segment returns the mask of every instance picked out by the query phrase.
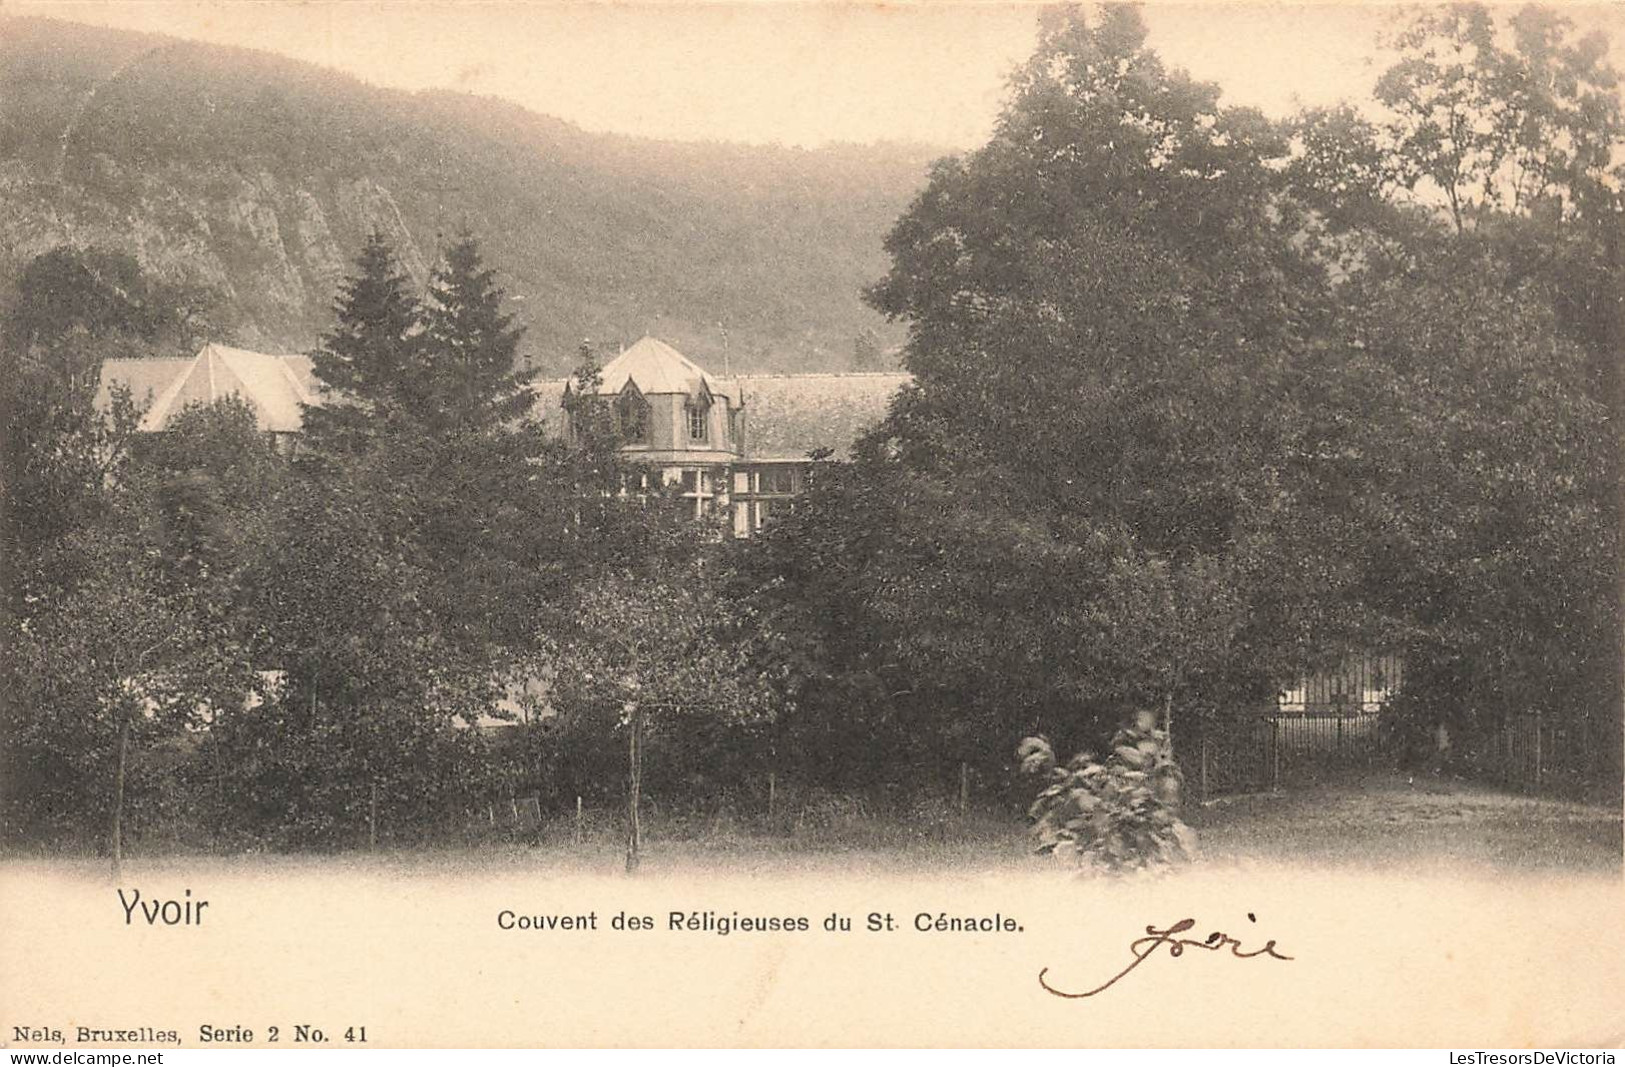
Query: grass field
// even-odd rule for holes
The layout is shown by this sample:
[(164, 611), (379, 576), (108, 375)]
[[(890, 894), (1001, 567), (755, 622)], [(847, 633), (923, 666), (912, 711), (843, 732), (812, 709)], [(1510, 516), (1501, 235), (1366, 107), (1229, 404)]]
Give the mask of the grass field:
[(1467, 863), (1522, 870), (1569, 868), (1588, 870), (1618, 869), (1622, 862), (1622, 818), (1620, 809), (1521, 795), (1449, 777), (1387, 773), (1365, 775), (1273, 794), (1220, 800), (1186, 814), (1199, 835), (1204, 857), (1217, 860), (1292, 860), (1317, 864), (1422, 865)]
[[(1202, 859), (1209, 862), (1295, 862), (1368, 865), (1473, 864), (1517, 870), (1620, 868), (1622, 861), (1622, 817), (1620, 809), (1524, 795), (1452, 777), (1375, 772), (1342, 776), (1320, 784), (1295, 786), (1277, 793), (1229, 798), (1187, 807), (1183, 817), (1198, 831)], [(1014, 816), (976, 810), (963, 819), (942, 810), (909, 821), (895, 816), (851, 817), (793, 833), (768, 834), (737, 826), (710, 833), (702, 827), (651, 828), (648, 845), (653, 862), (706, 865), (712, 863), (779, 866), (818, 866), (858, 859), (881, 868), (897, 865), (1020, 865), (1051, 862), (1032, 856), (1023, 821)], [(581, 856), (619, 856), (620, 840), (613, 830), (578, 848)], [(550, 836), (557, 842), (568, 836), (557, 828)]]
[[(1417, 870), (1463, 867), (1521, 872), (1621, 870), (1622, 822), (1620, 809), (1523, 795), (1449, 777), (1378, 772), (1187, 807), (1183, 817), (1198, 833), (1200, 865), (1279, 863)], [(683, 875), (714, 869), (787, 874), (853, 869), (884, 874), (889, 871), (1049, 869), (1055, 860), (1033, 855), (1024, 822), (1018, 815), (974, 808), (963, 818), (945, 807), (912, 817), (854, 812), (812, 825), (780, 825), (772, 832), (756, 824), (646, 818), (643, 862), (649, 871)], [(314, 861), (348, 866), (428, 866), (474, 869), (546, 868), (583, 873), (614, 873), (624, 864), (624, 837), (616, 813), (600, 812), (589, 820), (584, 838), (576, 841), (570, 821), (551, 821), (523, 834), (423, 848), (381, 848), (375, 856), (357, 850), (328, 855), (245, 852), (209, 856), (230, 864), (298, 867)], [(142, 842), (131, 850), (131, 863), (180, 864), (205, 857), (167, 850), (158, 842)], [(87, 867), (106, 861), (79, 859)]]
[[(1214, 864), (1283, 862), (1415, 869), (1468, 866), (1533, 872), (1567, 869), (1602, 871), (1622, 868), (1622, 816), (1619, 809), (1523, 795), (1451, 777), (1373, 772), (1261, 795), (1232, 798), (1188, 807), (1184, 817), (1198, 832), (1201, 862)], [(737, 828), (719, 833), (649, 834), (648, 863), (679, 868), (720, 865), (775, 869), (822, 868), (855, 862), (881, 871), (897, 867), (967, 867), (984, 869), (1048, 865), (1054, 861), (1032, 855), (1024, 824), (1019, 819), (975, 811), (963, 820), (948, 816), (908, 823), (893, 817), (857, 819), (791, 835), (752, 834)], [(588, 864), (617, 862), (622, 844), (612, 833), (580, 846), (562, 845), (563, 851)]]
[[(1186, 807), (1184, 818), (1198, 833), (1200, 865), (1275, 863), (1417, 869), (1467, 866), (1507, 871), (1621, 870), (1622, 820), (1620, 809), (1523, 795), (1450, 777), (1377, 772)], [(914, 816), (854, 812), (808, 825), (781, 824), (771, 831), (752, 823), (646, 817), (643, 862), (650, 871), (689, 875), (715, 868), (790, 874), (851, 868), (883, 874), (889, 871), (1048, 869), (1056, 861), (1033, 854), (1024, 822), (1017, 814), (973, 808), (964, 818), (941, 805)], [(230, 865), (296, 867), (312, 863), (362, 867), (547, 868), (584, 873), (618, 872), (624, 862), (624, 836), (617, 813), (599, 811), (589, 820), (583, 840), (576, 840), (569, 820), (550, 821), (523, 833), (423, 848), (381, 847), (375, 856), (359, 850), (331, 854), (174, 851), (158, 841), (137, 842), (129, 852), (130, 863), (182, 864), (207, 857)], [(106, 861), (58, 856), (89, 867)]]

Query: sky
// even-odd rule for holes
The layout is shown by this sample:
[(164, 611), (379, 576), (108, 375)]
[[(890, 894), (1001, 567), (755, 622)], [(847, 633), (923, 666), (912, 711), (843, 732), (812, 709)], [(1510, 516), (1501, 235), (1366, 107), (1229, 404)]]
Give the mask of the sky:
[[(501, 97), (592, 130), (685, 140), (716, 140), (813, 146), (829, 142), (911, 141), (961, 150), (985, 143), (1002, 100), (1005, 78), (1033, 47), (1038, 8), (1031, 3), (942, 1), (903, 3), (767, 0), (697, 3), (645, 0), (641, 2), (451, 2), (146, 0), (0, 0), (0, 11), (42, 15), (266, 50), (345, 71), (377, 85), (404, 89), (445, 88)], [(1374, 42), (1396, 11), (1389, 4), (1152, 3), (1144, 7), (1152, 45), (1168, 63), (1225, 87), (1225, 100), (1281, 117), (1298, 107), (1365, 98), (1384, 62)], [(1625, 3), (1562, 4), (1582, 27), (1612, 29), (1615, 65), (1625, 69)]]

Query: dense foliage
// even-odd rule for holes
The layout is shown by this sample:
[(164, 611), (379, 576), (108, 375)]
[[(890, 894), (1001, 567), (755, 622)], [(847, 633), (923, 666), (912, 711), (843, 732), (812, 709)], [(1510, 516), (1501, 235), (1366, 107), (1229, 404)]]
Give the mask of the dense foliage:
[(827, 479), (763, 545), (764, 587), (801, 634), (830, 689), (802, 697), (867, 729), (896, 723), (914, 750), (948, 749), (994, 773), (1019, 737), (1039, 729), (1076, 748), (1105, 739), (1129, 707), (1176, 707), (1180, 717), (1261, 701), (1274, 691), (1271, 674), (1299, 633), (1282, 623), (1272, 571), (1284, 528), (1299, 518), (1281, 499), (1294, 428), (1282, 399), (1291, 366), (1327, 313), (1322, 271), (1301, 251), (1272, 197), (1287, 139), (1257, 113), (1220, 107), (1217, 88), (1165, 69), (1148, 48), (1136, 13), (1112, 8), (1097, 26), (1067, 12), (1045, 15), (1038, 51), (1018, 75), (995, 138), (968, 158), (946, 160), (886, 241), (894, 267), (870, 294), (877, 307), (910, 326), (905, 360), (916, 381), (862, 447), (852, 470)]
[[(1579, 36), (1558, 12), (1528, 6), (1500, 19), (1480, 5), (1415, 12), (1392, 35), (1399, 58), (1376, 86), (1386, 117), (1374, 123), (1320, 112), (1302, 117), (1292, 189), (1315, 212), (1305, 225), (1347, 276), (1337, 291), (1342, 325), (1301, 380), (1317, 425), (1309, 437), (1319, 493), (1349, 533), (1338, 549), (1359, 562), (1349, 594), (1387, 622), (1388, 639), (1412, 665), (1397, 712), (1402, 730), (1450, 729), (1469, 758), (1501, 726), (1540, 715), (1560, 740), (1553, 779), (1567, 786), (1617, 790), (1621, 775), (1617, 696), (1620, 691), (1621, 427), (1625, 422), (1620, 353), (1625, 350), (1625, 279), (1618, 250), (1625, 235), (1625, 117), (1602, 35)], [(1356, 181), (1338, 181), (1326, 161), (1360, 159)]]
[(105, 413), (94, 408), (101, 359), (163, 352), (168, 344), (194, 342), (201, 331), (188, 309), (193, 295), (153, 282), (130, 258), (97, 250), (63, 250), (40, 255), (18, 278), (0, 338), (0, 381), (4, 382), (3, 623), (0, 729), (7, 741), (0, 776), (0, 813), (6, 833), (84, 834), (112, 823), (115, 854), (131, 737), (168, 736), (197, 719), (202, 702), (229, 678), (198, 618), (207, 612), (191, 574), (201, 562), (196, 550), (209, 535), (204, 509), (188, 507), (184, 488), (140, 471), (131, 454), (138, 414), (128, 393), (114, 393)]
[(1196, 834), (1178, 818), (1182, 776), (1169, 748), (1167, 735), (1155, 727), (1155, 715), (1143, 711), (1112, 737), (1110, 752), (1103, 761), (1086, 751), (1060, 765), (1047, 739), (1026, 738), (1017, 750), (1021, 773), (1038, 779), (1040, 790), (1029, 811), (1036, 851), (1089, 870), (1112, 872), (1151, 868), (1194, 858)]
[[(106, 345), (51, 346), (43, 327), (8, 345), (20, 400), (32, 400), (7, 447), (33, 442), (40, 489), (17, 479), (8, 644), (6, 831), (49, 840), (98, 839), (111, 818), (114, 855), (129, 832), (167, 831), (207, 842), (250, 840), (281, 846), (340, 845), (460, 829), (473, 811), (519, 789), (607, 798), (624, 778), (631, 705), (653, 752), (651, 783), (664, 792), (688, 792), (695, 761), (771, 714), (748, 650), (754, 636), (741, 611), (722, 597), (726, 560), (717, 536), (659, 488), (632, 495), (613, 421), (579, 403), (573, 441), (550, 439), (530, 417), (534, 396), (512, 366), (521, 335), (473, 237), (459, 237), (421, 296), (399, 268), (389, 244), (376, 234), (361, 250), (313, 367), (324, 394), (291, 453), (257, 430), (255, 410), (235, 398), (182, 410), (161, 434), (135, 435), (136, 406), (115, 392), (110, 409), (96, 409), (97, 352), (131, 350), (147, 320), (106, 312), (92, 270), (62, 270), (58, 261), (97, 263), (101, 254), (51, 253), (28, 278), (62, 276), (58, 334), (106, 339)], [(583, 351), (581, 375), (597, 375), (591, 349)], [(492, 733), (491, 724), (518, 716), (526, 723)], [(137, 269), (123, 291), (145, 292)]]
[(1218, 89), (1162, 67), (1133, 8), (1051, 11), (989, 144), (944, 162), (886, 241), (894, 263), (870, 299), (911, 331), (904, 358), (915, 379), (846, 469), (832, 470), (755, 551), (757, 590), (788, 637), (787, 720), (830, 767), (871, 782), (895, 772), (842, 757), (842, 737), (873, 732), (926, 758), (979, 760), (990, 774), (1019, 738), (1040, 730), (1070, 749), (1103, 744), (1133, 708), (1162, 708), (1174, 741), (1219, 720), (1262, 712), (1292, 679), (1366, 649), (1401, 651), (1411, 668), (1405, 713), (1424, 731), (1445, 723), (1467, 740), (1537, 709), (1572, 729), (1570, 781), (1617, 782), (1618, 607), (1618, 467), (1620, 300), (1620, 101), (1596, 39), (1576, 40), (1562, 18), (1529, 8), (1503, 26), (1472, 6), (1413, 14), (1394, 36), (1400, 58), (1379, 84), (1380, 122), (1347, 107), (1308, 112), (1280, 125), (1220, 104)]

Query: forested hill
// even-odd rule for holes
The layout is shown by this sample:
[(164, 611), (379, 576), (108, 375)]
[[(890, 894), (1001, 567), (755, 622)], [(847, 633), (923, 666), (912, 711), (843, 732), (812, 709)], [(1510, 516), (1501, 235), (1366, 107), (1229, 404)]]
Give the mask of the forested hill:
[(221, 339), (264, 350), (303, 351), (328, 327), (335, 290), (367, 232), (378, 227), (396, 245), (410, 274), (426, 278), (440, 238), (466, 224), (480, 239), (529, 328), (526, 347), (538, 370), (563, 370), (584, 336), (608, 343), (655, 333), (704, 363), (721, 368), (725, 330), (732, 370), (844, 370), (859, 332), (870, 326), (896, 338), (862, 302), (860, 290), (886, 269), (881, 239), (924, 182), (935, 151), (923, 146), (842, 146), (816, 150), (654, 141), (593, 133), (499, 100), (445, 92), (409, 93), (379, 89), (326, 69), (256, 52), (33, 18), (0, 18), (0, 281), (7, 289), (21, 263), (62, 242), (128, 251), (159, 275), (207, 284), (220, 292)]

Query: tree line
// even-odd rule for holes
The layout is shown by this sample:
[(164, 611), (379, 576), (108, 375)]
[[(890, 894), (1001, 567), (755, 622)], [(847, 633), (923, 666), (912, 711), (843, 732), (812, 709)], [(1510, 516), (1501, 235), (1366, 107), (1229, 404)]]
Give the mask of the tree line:
[[(160, 434), (137, 434), (139, 400), (115, 389), (108, 411), (94, 406), (101, 359), (188, 351), (210, 335), (208, 324), (152, 312), (173, 302), (126, 257), (61, 249), (35, 259), (19, 282), (8, 336), (6, 813), (8, 837), (109, 839), (116, 854), (127, 824), (188, 829), (208, 840), (255, 840), (291, 846), (376, 840), (379, 826), (436, 831), (489, 798), (535, 782), (537, 762), (561, 747), (595, 751), (571, 784), (597, 800), (624, 771), (607, 745), (645, 668), (644, 700), (698, 715), (749, 685), (673, 687), (659, 660), (710, 684), (713, 660), (737, 665), (738, 647), (715, 642), (709, 576), (698, 573), (716, 546), (671, 500), (627, 497), (613, 424), (604, 412), (576, 411), (578, 432), (569, 443), (544, 433), (515, 353), (521, 336), (474, 238), (467, 234), (447, 249), (426, 293), (416, 295), (380, 236), (366, 243), (335, 305), (335, 324), (312, 359), (324, 403), (307, 407), (296, 449), (279, 449), (239, 397), (183, 409)], [(548, 726), (549, 737), (492, 743), (492, 719), (529, 717), (525, 701), (567, 708), (571, 731)], [(705, 623), (680, 632), (682, 614)], [(580, 374), (596, 373), (587, 348)]]
[(1619, 789), (1621, 356), (1624, 349), (1625, 126), (1604, 40), (1537, 6), (1498, 19), (1482, 5), (1454, 5), (1404, 15), (1386, 41), (1396, 58), (1367, 102), (1305, 111), (1282, 123), (1221, 102), (1219, 88), (1162, 65), (1133, 7), (1050, 11), (988, 144), (943, 162), (886, 240), (893, 266), (868, 297), (911, 331), (904, 358), (915, 379), (845, 468), (829, 473), (759, 547), (767, 579), (752, 591), (800, 661), (784, 726), (822, 773), (865, 780), (901, 759), (974, 761), (993, 777), (1024, 733), (1049, 736), (1062, 754), (1103, 744), (1135, 708), (1157, 711), (1175, 743), (1266, 708), (1293, 678), (1371, 649), (1400, 653), (1408, 671), (1389, 718), (1398, 743), (1421, 747), (1443, 726), (1463, 753), (1517, 717), (1539, 713), (1568, 739), (1567, 784)]
[[(1619, 782), (1619, 481), (1622, 117), (1603, 43), (1538, 7), (1501, 21), (1473, 5), (1423, 11), (1398, 24), (1375, 101), (1269, 120), (1159, 61), (1133, 8), (1049, 11), (988, 145), (942, 162), (885, 241), (893, 265), (867, 299), (910, 331), (903, 359), (915, 379), (846, 463), (820, 462), (799, 504), (751, 542), (727, 542), (656, 493), (630, 493), (612, 417), (579, 388), (570, 441), (544, 434), (516, 357), (521, 334), (472, 235), (448, 246), (425, 293), (415, 293), (378, 236), (362, 249), (313, 364), (324, 393), (292, 455), (276, 450), (237, 401), (183, 411), (164, 434), (135, 434), (140, 398), (117, 394), (106, 412), (92, 404), (101, 358), (184, 351), (215, 334), (203, 302), (104, 252), (59, 250), (37, 258), (19, 277), (6, 321), (5, 828), (8, 839), (121, 841), (128, 826), (295, 848), (428, 833), (516, 791), (603, 807), (644, 790), (668, 806), (760, 805), (765, 785), (892, 799), (942, 787), (950, 767), (1009, 798), (1019, 739), (1044, 735), (1058, 755), (1100, 746), (1151, 711), (1179, 752), (1181, 739), (1267, 707), (1287, 680), (1365, 649), (1398, 650), (1408, 666), (1394, 728), (1420, 736), (1442, 724), (1467, 741), (1535, 709), (1596, 742), (1568, 773), (1577, 787)], [(476, 728), (503, 705), (527, 720), (502, 731)], [(598, 373), (588, 345), (575, 374), (586, 387)]]

